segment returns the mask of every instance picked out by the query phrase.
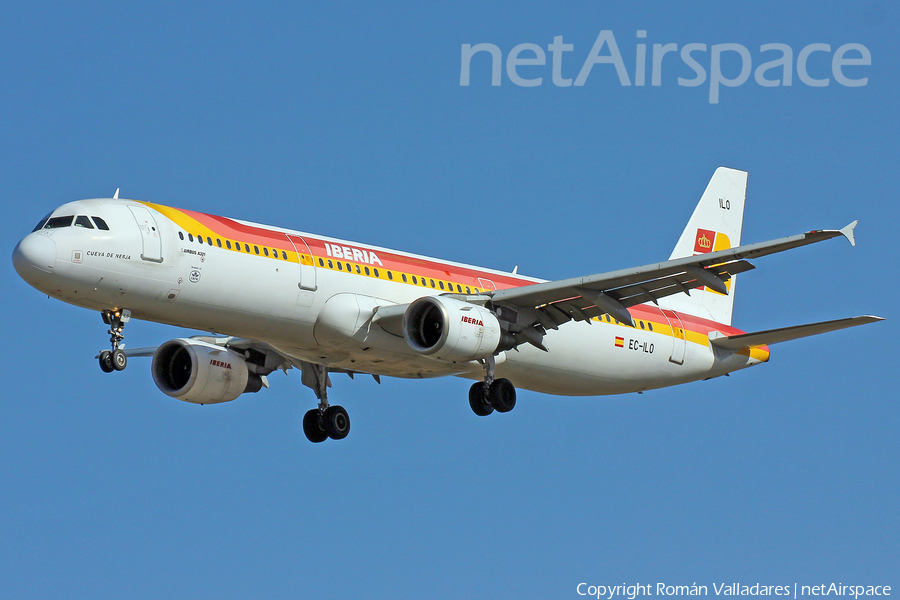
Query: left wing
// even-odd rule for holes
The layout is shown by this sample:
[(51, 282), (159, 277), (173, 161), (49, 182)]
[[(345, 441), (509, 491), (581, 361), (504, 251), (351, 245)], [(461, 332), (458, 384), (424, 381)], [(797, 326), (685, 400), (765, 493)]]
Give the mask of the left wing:
[(747, 260), (772, 254), (842, 236), (855, 245), (853, 232), (858, 220), (839, 230), (815, 230), (789, 237), (627, 269), (593, 275), (488, 292), (498, 317), (510, 324), (510, 331), (522, 342), (526, 341), (545, 350), (540, 340), (548, 329), (553, 329), (570, 320), (590, 322), (591, 318), (605, 313), (625, 324), (635, 325), (627, 307), (648, 302), (656, 303), (659, 298), (705, 286), (722, 294), (728, 293), (725, 283), (731, 276), (754, 268)]
[[(302, 371), (305, 377), (309, 377), (308, 373), (314, 368), (313, 364), (303, 360), (265, 342), (228, 336), (197, 335), (188, 338), (234, 351), (244, 356), (251, 371), (261, 376), (264, 387), (269, 387), (266, 376), (277, 369), (286, 372), (293, 367)], [(129, 349), (123, 346), (123, 350), (128, 358), (137, 357), (153, 357), (157, 350), (158, 346)], [(354, 371), (330, 366), (323, 375), (326, 387), (331, 387), (331, 383), (327, 373), (343, 373), (353, 378), (355, 374), (369, 374), (361, 371)], [(379, 375), (371, 374), (376, 381), (380, 383)], [(99, 358), (99, 352), (95, 358)]]

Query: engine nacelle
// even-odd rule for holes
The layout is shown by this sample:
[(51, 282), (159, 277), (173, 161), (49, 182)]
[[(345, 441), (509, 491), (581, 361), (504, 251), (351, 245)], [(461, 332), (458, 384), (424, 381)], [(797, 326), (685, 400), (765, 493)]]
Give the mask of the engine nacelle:
[(200, 341), (187, 339), (174, 339), (159, 346), (154, 354), (152, 362), (152, 376), (158, 388), (164, 393), (176, 399), (199, 404), (219, 403), (234, 400), (243, 393), (260, 391), (263, 382), (257, 374), (250, 372), (243, 357), (233, 351)]
[(496, 316), (484, 307), (443, 296), (427, 296), (419, 299), (410, 304), (403, 316), (403, 330), (406, 341), (418, 353), (448, 362), (465, 362), (491, 356), (499, 349), (508, 349), (511, 336), (502, 330)]

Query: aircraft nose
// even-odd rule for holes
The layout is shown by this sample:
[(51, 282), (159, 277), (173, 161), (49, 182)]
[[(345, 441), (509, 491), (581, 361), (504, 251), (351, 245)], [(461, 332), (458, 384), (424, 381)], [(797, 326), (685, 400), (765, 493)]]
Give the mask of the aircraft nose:
[(42, 279), (45, 274), (52, 273), (56, 260), (56, 245), (54, 241), (44, 235), (37, 233), (32, 233), (21, 240), (14, 249), (12, 257), (15, 269), (24, 280), (30, 283), (37, 279)]

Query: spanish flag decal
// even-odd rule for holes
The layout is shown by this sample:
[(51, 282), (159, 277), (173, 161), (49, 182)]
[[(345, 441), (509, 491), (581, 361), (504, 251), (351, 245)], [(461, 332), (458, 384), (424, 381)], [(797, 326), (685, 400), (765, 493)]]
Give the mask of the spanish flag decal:
[(615, 345), (620, 348), (624, 346), (624, 338), (620, 337), (616, 337), (615, 340)]

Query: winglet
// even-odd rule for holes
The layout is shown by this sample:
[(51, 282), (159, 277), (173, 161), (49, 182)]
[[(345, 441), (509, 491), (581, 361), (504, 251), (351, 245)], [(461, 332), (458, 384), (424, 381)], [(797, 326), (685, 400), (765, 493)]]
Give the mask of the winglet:
[(854, 234), (854, 230), (858, 223), (858, 220), (856, 220), (839, 230), (841, 234), (845, 236), (851, 244), (854, 248), (856, 244)]

